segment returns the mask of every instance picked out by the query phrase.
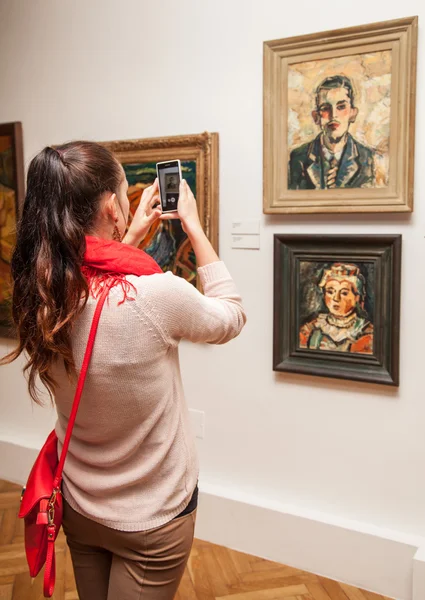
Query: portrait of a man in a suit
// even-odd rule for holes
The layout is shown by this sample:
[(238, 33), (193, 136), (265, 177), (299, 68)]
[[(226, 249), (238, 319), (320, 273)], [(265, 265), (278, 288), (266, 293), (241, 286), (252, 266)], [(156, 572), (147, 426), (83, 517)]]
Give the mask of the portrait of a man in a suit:
[(348, 77), (341, 75), (327, 77), (321, 82), (315, 93), (315, 108), (312, 113), (313, 121), (321, 129), (317, 137), (292, 150), (290, 156), (288, 174), (288, 188), (294, 190), (375, 187), (375, 151), (357, 140), (349, 131), (350, 125), (355, 122), (358, 112), (356, 107), (352, 82)]

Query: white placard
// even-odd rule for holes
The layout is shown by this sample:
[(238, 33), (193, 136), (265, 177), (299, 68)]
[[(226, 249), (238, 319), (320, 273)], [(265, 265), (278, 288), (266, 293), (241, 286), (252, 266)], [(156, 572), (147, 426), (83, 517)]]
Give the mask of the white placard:
[(260, 232), (260, 222), (257, 220), (250, 220), (246, 221), (236, 221), (232, 222), (232, 234), (258, 235)]
[(260, 235), (232, 235), (232, 248), (245, 249), (260, 249)]

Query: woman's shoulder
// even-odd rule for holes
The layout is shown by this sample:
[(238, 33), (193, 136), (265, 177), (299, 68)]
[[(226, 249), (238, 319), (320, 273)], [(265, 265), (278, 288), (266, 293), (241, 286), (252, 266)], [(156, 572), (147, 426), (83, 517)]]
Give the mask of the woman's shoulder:
[(170, 270), (168, 272), (150, 275), (137, 276), (131, 275), (127, 276), (127, 280), (133, 285), (138, 296), (142, 298), (147, 297), (162, 296), (166, 295), (185, 294), (191, 293), (193, 286), (181, 277), (174, 275)]

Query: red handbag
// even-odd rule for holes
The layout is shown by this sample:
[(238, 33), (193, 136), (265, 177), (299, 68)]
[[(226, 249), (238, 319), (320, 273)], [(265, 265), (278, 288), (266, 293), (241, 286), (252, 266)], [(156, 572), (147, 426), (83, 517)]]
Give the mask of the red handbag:
[(19, 517), (24, 518), (26, 555), (31, 577), (36, 577), (45, 563), (44, 582), (44, 596), (49, 599), (53, 594), (55, 583), (55, 549), (54, 544), (62, 523), (63, 505), (61, 492), (62, 472), (90, 360), (101, 312), (110, 287), (106, 284), (96, 306), (74, 399), (73, 405), (60, 458), (58, 460), (58, 439), (54, 430), (50, 433), (35, 462), (29, 476), (27, 483), (22, 492)]

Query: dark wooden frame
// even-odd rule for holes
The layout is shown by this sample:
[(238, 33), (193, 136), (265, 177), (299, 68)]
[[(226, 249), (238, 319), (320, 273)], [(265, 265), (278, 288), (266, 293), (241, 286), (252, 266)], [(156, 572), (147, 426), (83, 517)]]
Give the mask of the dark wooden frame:
[[(19, 220), (21, 214), (25, 193), (24, 159), (23, 154), (23, 145), (22, 122), (11, 122), (9, 123), (0, 124), (0, 136), (11, 136), (14, 158), (14, 171), (15, 179), (14, 184), (16, 208), (16, 219)], [(7, 337), (12, 338), (16, 337), (16, 332), (11, 322), (10, 327), (0, 325), (0, 337)]]
[[(286, 371), (320, 376), (371, 382), (395, 386), (399, 386), (399, 344), (401, 257), (401, 235), (298, 235), (276, 234), (274, 238), (274, 312), (273, 369), (277, 371)], [(297, 289), (297, 263), (300, 259), (306, 260), (330, 262), (337, 261), (373, 261), (376, 266), (374, 337), (374, 355), (349, 354), (338, 352), (303, 349), (298, 347), (299, 324), (297, 303), (295, 293)]]

